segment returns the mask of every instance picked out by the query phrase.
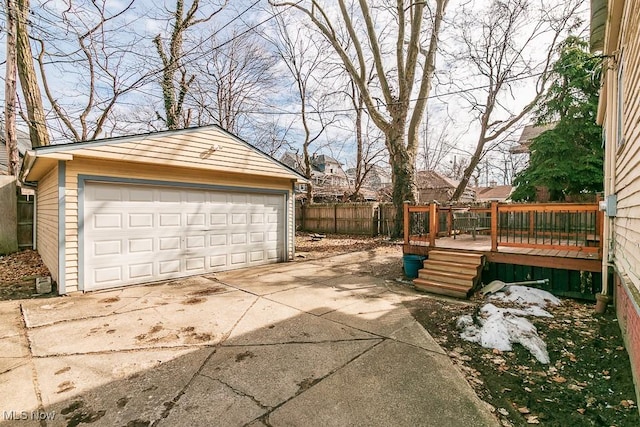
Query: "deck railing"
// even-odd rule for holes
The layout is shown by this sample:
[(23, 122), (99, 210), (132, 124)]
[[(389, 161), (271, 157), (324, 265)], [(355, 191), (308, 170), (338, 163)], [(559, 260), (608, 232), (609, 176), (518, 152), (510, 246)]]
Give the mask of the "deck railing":
[(461, 231), (454, 228), (455, 211), (468, 212), (473, 215), (477, 234), (491, 236), (491, 251), (497, 251), (499, 246), (506, 247), (579, 251), (601, 253), (602, 247), (602, 236), (603, 212), (599, 211), (597, 203), (585, 204), (554, 203), (518, 204), (510, 204), (493, 202), (490, 208), (477, 208), (443, 207), (436, 204), (417, 206), (405, 204), (404, 215), (404, 236), (405, 244), (412, 242), (421, 245), (437, 246), (436, 239), (443, 236), (452, 236)]

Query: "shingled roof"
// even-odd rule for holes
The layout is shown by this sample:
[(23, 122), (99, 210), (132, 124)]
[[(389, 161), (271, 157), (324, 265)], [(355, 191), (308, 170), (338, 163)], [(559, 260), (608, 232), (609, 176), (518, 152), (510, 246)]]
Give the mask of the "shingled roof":
[(533, 140), (541, 134), (546, 131), (552, 129), (556, 126), (557, 122), (554, 122), (549, 124), (543, 125), (526, 125), (523, 130), (517, 145), (516, 145), (510, 149), (510, 153), (515, 154), (521, 154), (530, 152), (529, 148)]

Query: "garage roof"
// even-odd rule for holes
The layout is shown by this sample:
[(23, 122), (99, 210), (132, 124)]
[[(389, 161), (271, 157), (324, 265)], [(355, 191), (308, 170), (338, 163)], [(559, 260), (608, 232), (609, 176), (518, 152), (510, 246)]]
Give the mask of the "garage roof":
[(59, 160), (72, 160), (77, 157), (130, 162), (149, 163), (180, 167), (292, 179), (298, 182), (307, 182), (307, 178), (236, 136), (215, 125), (103, 139), (91, 141), (61, 144), (40, 147), (28, 152), (20, 175), (22, 181), (36, 181)]

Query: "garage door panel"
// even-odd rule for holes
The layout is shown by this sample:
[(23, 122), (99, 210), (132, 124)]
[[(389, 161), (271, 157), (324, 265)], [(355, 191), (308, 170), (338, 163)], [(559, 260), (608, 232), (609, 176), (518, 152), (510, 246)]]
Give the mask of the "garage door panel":
[(154, 224), (154, 215), (151, 213), (131, 213), (127, 215), (128, 220), (128, 224), (129, 228), (144, 228), (149, 229), (153, 228)]
[(160, 252), (167, 251), (179, 250), (180, 248), (181, 238), (178, 236), (173, 236), (171, 237), (165, 237), (159, 238), (159, 246), (158, 248)]
[(246, 237), (246, 233), (235, 233), (231, 234), (231, 244), (233, 245), (246, 244), (247, 239)]
[(181, 224), (181, 214), (178, 212), (171, 213), (159, 213), (159, 227), (179, 227)]
[(215, 234), (211, 234), (209, 238), (210, 246), (214, 247), (217, 246), (223, 246), (227, 245), (227, 235), (225, 234), (219, 235)]
[(102, 213), (94, 215), (93, 226), (96, 229), (120, 229), (122, 226), (122, 215), (115, 213)]
[(215, 214), (210, 214), (209, 219), (210, 217), (210, 223), (208, 223), (212, 226), (226, 226), (227, 224), (227, 214), (223, 213), (213, 213)]
[(182, 200), (182, 192), (179, 190), (163, 189), (159, 189), (159, 201), (163, 203), (180, 203)]
[(161, 261), (158, 263), (159, 267), (159, 273), (160, 275), (164, 275), (172, 273), (179, 273), (180, 271), (180, 260), (172, 259), (173, 260)]
[(153, 262), (146, 262), (148, 263), (133, 264), (129, 266), (129, 278), (134, 279), (146, 279), (153, 280)]
[(197, 213), (195, 214), (187, 214), (186, 217), (186, 225), (189, 226), (204, 226), (206, 222), (206, 215), (203, 213)]
[(186, 271), (191, 272), (205, 271), (206, 260), (206, 256), (202, 256), (198, 257), (191, 257), (186, 259), (186, 263), (185, 265)]
[(139, 254), (144, 253), (149, 254), (153, 253), (153, 246), (154, 238), (138, 238), (136, 239), (128, 239), (128, 247), (129, 253), (135, 254)]
[(91, 199), (95, 201), (119, 201), (123, 200), (122, 191), (121, 187), (111, 186), (102, 186), (95, 188), (93, 193)]
[(198, 235), (196, 236), (188, 236), (186, 239), (186, 248), (188, 249), (201, 248), (205, 248), (206, 239), (206, 235)]
[(247, 263), (247, 256), (246, 252), (240, 252), (238, 253), (231, 253), (230, 257), (230, 261), (232, 265), (245, 264)]
[(85, 186), (84, 216), (84, 288), (88, 290), (146, 282), (279, 261), (284, 255), (284, 196), (250, 193), (240, 193), (108, 183), (90, 183)]
[(122, 270), (122, 266), (109, 266), (107, 267), (99, 267), (94, 270), (94, 280), (96, 284), (106, 284), (114, 282), (119, 282), (123, 280)]
[(93, 247), (93, 253), (95, 256), (112, 255), (118, 255), (122, 253), (122, 244), (121, 240), (108, 240), (102, 241), (94, 242)]

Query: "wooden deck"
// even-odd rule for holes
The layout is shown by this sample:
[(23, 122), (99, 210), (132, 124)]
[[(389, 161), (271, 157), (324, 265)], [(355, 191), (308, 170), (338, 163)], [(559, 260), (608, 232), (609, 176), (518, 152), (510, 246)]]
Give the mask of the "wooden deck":
[[(597, 205), (556, 205), (552, 204), (538, 205), (501, 205), (494, 203), (490, 209), (478, 209), (477, 211), (486, 215), (485, 226), (487, 234), (477, 234), (476, 239), (470, 234), (458, 234), (454, 240), (453, 234), (459, 232), (452, 227), (451, 210), (443, 209), (437, 206), (406, 206), (405, 211), (405, 232), (404, 253), (411, 254), (428, 255), (429, 250), (438, 249), (474, 253), (483, 252), (488, 262), (592, 272), (602, 272), (602, 246), (601, 231), (602, 213), (598, 211)], [(514, 216), (521, 220), (515, 228), (512, 224)], [(416, 224), (420, 233), (416, 234)]]

